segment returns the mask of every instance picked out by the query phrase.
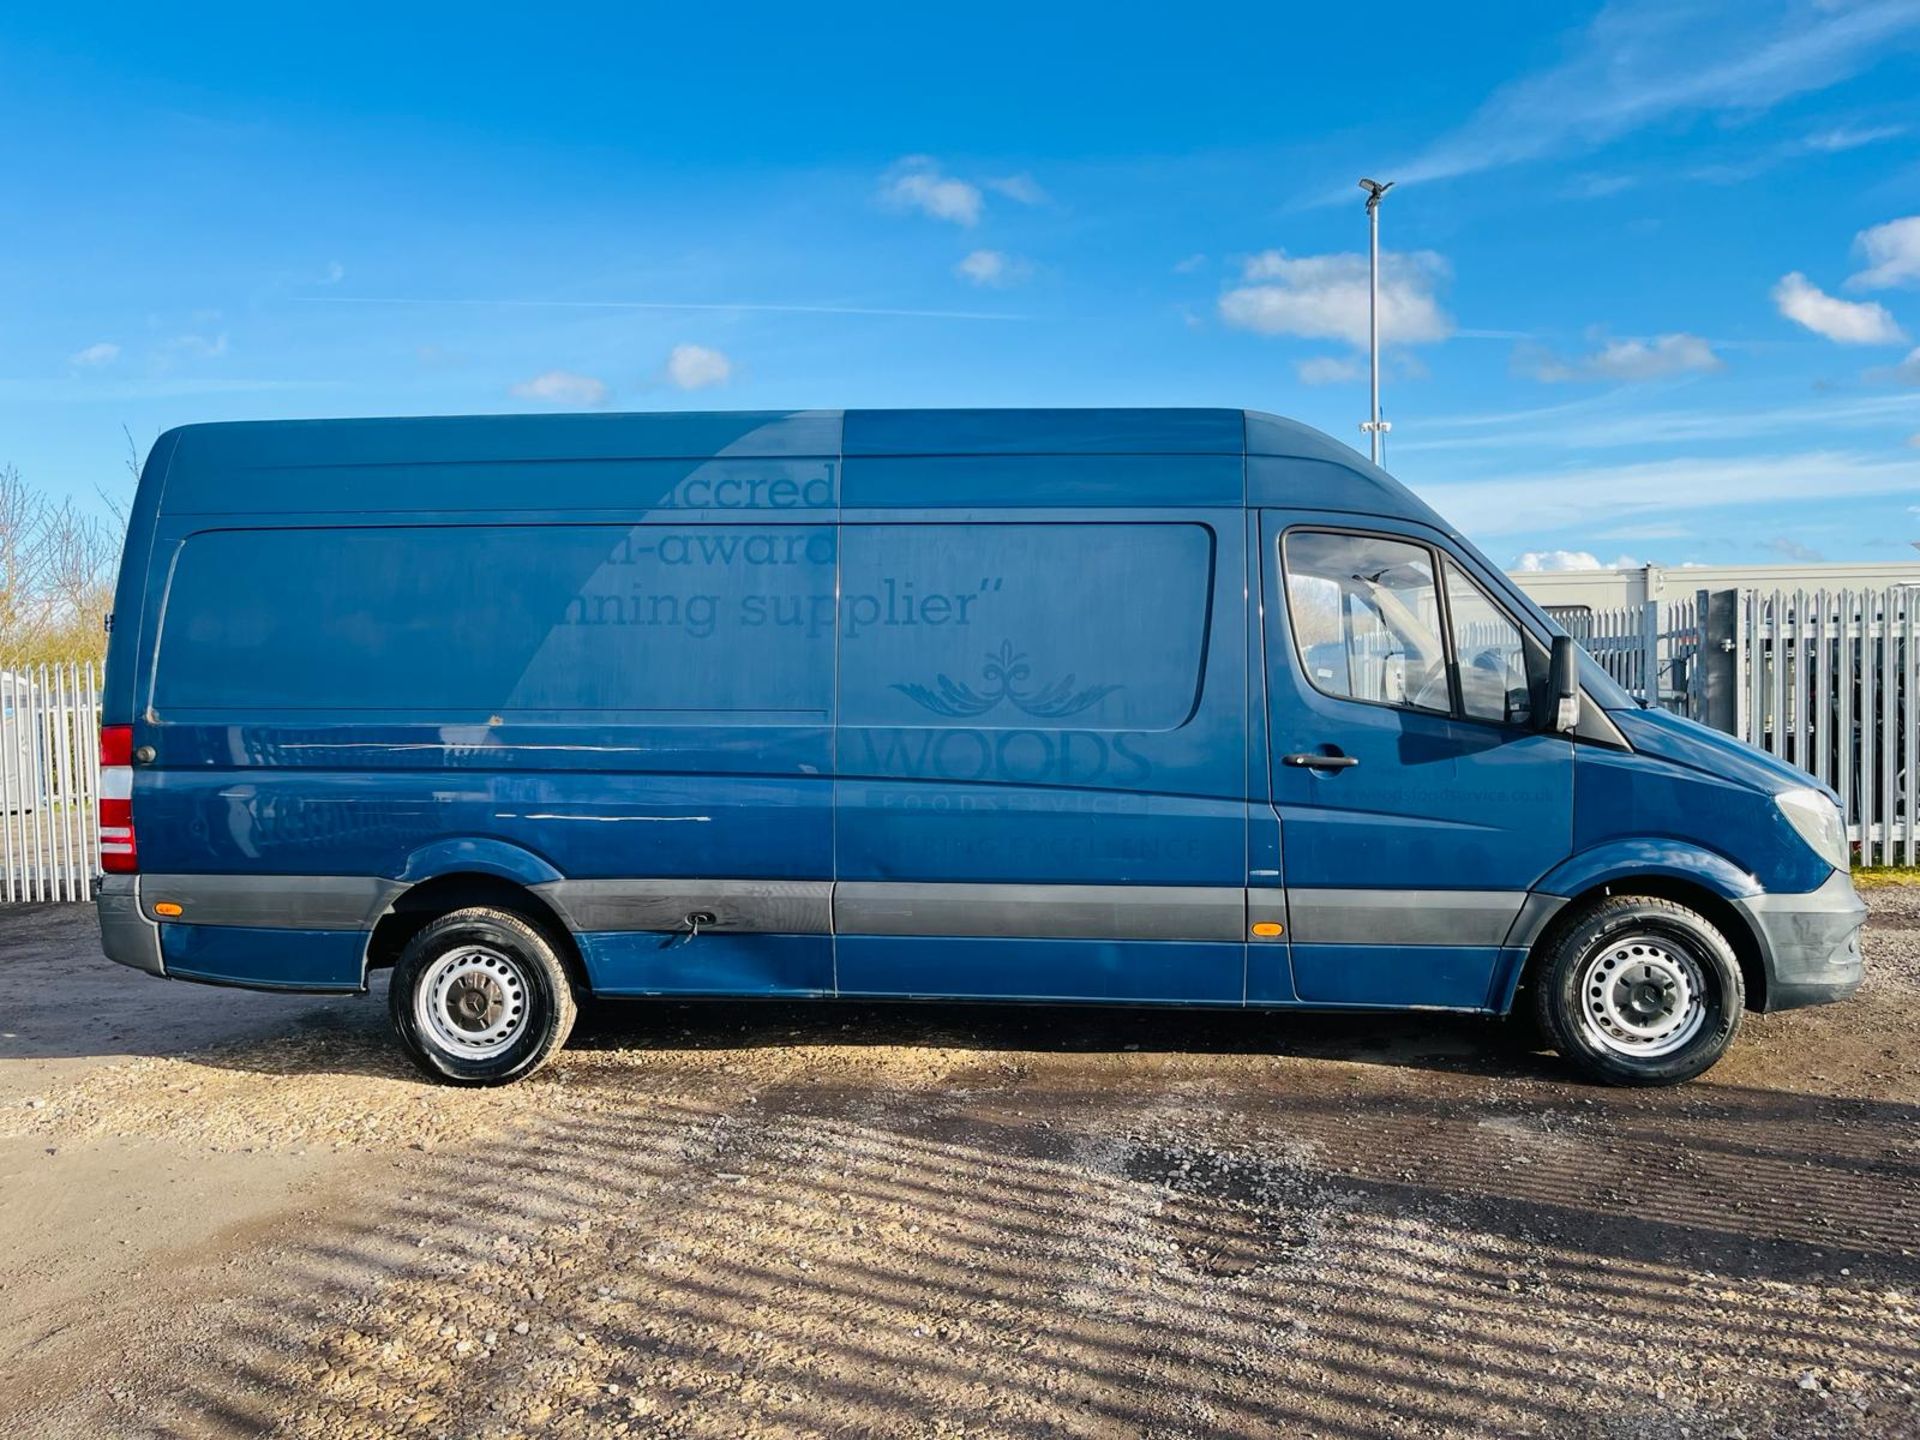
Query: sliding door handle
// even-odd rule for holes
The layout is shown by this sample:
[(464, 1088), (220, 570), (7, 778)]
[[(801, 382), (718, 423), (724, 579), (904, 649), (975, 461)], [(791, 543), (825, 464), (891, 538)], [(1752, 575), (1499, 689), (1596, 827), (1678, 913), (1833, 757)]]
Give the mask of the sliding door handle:
[(1283, 761), (1286, 765), (1321, 770), (1342, 770), (1359, 765), (1359, 759), (1350, 755), (1309, 752), (1284, 755)]

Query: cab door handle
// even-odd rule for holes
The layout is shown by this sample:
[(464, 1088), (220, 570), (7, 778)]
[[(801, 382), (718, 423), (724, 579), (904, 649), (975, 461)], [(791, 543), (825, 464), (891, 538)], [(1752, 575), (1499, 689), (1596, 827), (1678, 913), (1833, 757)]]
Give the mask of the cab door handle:
[(1353, 767), (1359, 764), (1358, 758), (1349, 755), (1308, 752), (1284, 755), (1283, 761), (1286, 765), (1321, 770), (1341, 770)]

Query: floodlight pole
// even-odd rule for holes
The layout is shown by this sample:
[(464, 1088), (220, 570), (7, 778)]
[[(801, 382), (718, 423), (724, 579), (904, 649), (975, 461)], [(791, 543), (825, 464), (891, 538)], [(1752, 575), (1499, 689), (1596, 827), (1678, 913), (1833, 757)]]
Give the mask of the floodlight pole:
[(1395, 182), (1380, 183), (1363, 177), (1358, 185), (1369, 193), (1365, 205), (1369, 223), (1369, 317), (1370, 359), (1370, 418), (1359, 427), (1370, 436), (1370, 458), (1376, 466), (1382, 461), (1383, 436), (1391, 426), (1381, 418), (1378, 306), (1379, 238), (1378, 211), (1382, 198)]

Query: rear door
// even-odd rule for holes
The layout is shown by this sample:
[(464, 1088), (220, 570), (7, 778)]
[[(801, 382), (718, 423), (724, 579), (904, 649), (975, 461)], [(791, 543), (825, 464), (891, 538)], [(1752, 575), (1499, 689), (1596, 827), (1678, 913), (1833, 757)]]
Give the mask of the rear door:
[(1267, 511), (1261, 521), (1271, 792), (1283, 837), (1294, 984), (1307, 1003), (1483, 1008), (1503, 995), (1519, 957), (1505, 943), (1530, 887), (1571, 849), (1572, 741), (1537, 731), (1530, 716), (1543, 695), (1545, 646), (1499, 603), (1473, 563), (1437, 533), (1406, 522), (1370, 526), (1349, 516)]

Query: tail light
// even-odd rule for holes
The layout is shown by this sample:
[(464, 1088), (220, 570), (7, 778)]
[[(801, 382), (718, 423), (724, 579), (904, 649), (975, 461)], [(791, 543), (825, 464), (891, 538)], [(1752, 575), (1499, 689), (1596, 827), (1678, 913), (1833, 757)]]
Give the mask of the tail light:
[(100, 757), (101, 765), (98, 813), (101, 865), (106, 873), (135, 873), (139, 869), (132, 817), (132, 768), (133, 728), (129, 726), (102, 726), (100, 733)]

